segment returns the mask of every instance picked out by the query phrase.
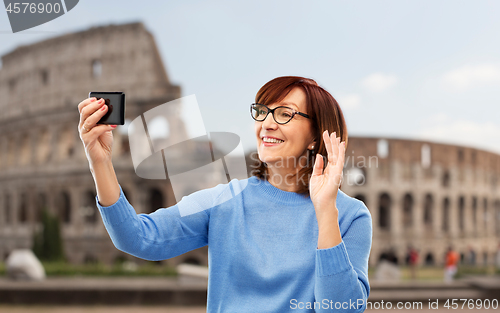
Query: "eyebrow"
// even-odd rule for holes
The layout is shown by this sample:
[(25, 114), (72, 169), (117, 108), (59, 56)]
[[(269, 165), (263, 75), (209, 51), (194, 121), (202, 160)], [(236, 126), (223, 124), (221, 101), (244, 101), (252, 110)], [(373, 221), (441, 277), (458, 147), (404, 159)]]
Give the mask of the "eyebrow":
[(299, 109), (297, 105), (291, 102), (280, 102), (279, 106), (280, 105), (290, 106), (294, 106), (297, 111), (299, 110), (297, 109)]

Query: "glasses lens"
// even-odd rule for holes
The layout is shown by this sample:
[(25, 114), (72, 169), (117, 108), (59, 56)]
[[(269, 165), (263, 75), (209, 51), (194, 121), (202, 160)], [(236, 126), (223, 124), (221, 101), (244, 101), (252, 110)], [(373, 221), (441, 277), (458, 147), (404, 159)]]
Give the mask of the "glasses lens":
[(254, 104), (253, 104), (251, 108), (252, 117), (256, 120), (259, 121), (261, 121), (265, 119), (267, 115), (267, 109), (264, 105)]
[(294, 114), (293, 115), (293, 110), (285, 107), (278, 107), (274, 113), (274, 114), (276, 121), (277, 122), (282, 124), (286, 123), (291, 120)]

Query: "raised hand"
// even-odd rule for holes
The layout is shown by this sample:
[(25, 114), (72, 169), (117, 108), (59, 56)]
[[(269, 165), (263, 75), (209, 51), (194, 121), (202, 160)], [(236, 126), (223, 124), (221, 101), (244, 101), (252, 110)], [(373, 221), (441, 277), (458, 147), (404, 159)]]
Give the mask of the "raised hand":
[(80, 121), (78, 127), (79, 133), (85, 149), (86, 154), (90, 164), (103, 163), (111, 160), (111, 155), (113, 139), (111, 130), (115, 129), (117, 125), (108, 125), (96, 124), (107, 112), (108, 108), (104, 103), (103, 98), (97, 101), (96, 98), (89, 98), (79, 103), (78, 108), (80, 115)]
[(329, 136), (327, 131), (324, 131), (323, 136), (328, 156), (325, 169), (323, 170), (324, 164), (323, 155), (317, 154), (309, 186), (310, 196), (315, 209), (319, 227), (318, 248), (328, 248), (340, 243), (341, 239), (338, 222), (338, 211), (336, 205), (336, 199), (339, 187), (342, 181), (342, 177), (345, 155), (345, 142), (340, 143), (340, 137), (337, 138), (335, 132)]

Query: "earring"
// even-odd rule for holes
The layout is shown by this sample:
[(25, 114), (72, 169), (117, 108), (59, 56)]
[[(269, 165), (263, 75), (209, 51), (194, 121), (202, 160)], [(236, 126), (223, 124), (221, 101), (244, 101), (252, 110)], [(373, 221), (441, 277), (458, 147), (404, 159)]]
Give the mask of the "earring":
[(311, 148), (311, 150), (314, 150), (314, 144)]

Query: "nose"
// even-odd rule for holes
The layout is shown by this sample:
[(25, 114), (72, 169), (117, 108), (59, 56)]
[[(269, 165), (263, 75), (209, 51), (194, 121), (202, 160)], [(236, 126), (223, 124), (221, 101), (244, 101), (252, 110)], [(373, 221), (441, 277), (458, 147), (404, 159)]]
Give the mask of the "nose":
[(262, 128), (267, 130), (268, 129), (274, 130), (277, 129), (278, 125), (274, 119), (273, 114), (271, 113), (269, 113), (265, 119), (266, 120), (262, 121)]

